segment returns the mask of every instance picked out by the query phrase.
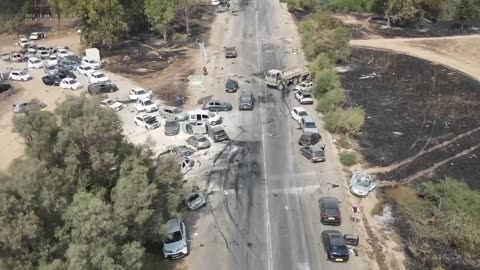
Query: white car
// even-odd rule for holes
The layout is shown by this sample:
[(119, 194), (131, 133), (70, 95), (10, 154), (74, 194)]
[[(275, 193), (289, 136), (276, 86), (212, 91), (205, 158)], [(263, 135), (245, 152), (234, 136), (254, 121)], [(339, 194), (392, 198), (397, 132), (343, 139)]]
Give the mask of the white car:
[(25, 48), (33, 44), (32, 43), (29, 39), (28, 39), (25, 37), (20, 37), (18, 41), (19, 46), (23, 48)]
[(189, 253), (187, 242), (187, 238), (185, 224), (179, 219), (172, 219), (168, 220), (165, 226), (166, 230), (168, 236), (163, 240), (163, 253), (165, 259), (176, 258), (187, 256)]
[(141, 126), (148, 130), (152, 130), (156, 128), (160, 127), (160, 123), (156, 118), (156, 117), (151, 115), (145, 114), (141, 115), (136, 115), (134, 121), (137, 126)]
[(68, 56), (74, 55), (73, 52), (70, 51), (66, 49), (58, 49), (57, 51), (57, 55), (61, 58)]
[(57, 55), (51, 54), (53, 55), (50, 55), (47, 61), (47, 65), (49, 66), (53, 66), (58, 64), (58, 59)]
[(64, 88), (65, 89), (77, 90), (83, 87), (82, 86), (77, 80), (76, 80), (72, 78), (64, 78), (60, 83), (60, 87)]
[(89, 66), (79, 66), (77, 69), (78, 73), (80, 74), (88, 77), (91, 73), (95, 72), (95, 70)]
[(307, 91), (311, 91), (313, 88), (313, 82), (309, 81), (305, 81), (300, 83), (295, 86), (294, 90), (299, 91), (303, 90)]
[(134, 88), (130, 91), (129, 98), (129, 99), (133, 101), (137, 100), (150, 99), (152, 98), (153, 94), (151, 90), (148, 90), (148, 91), (142, 88)]
[(8, 78), (9, 80), (20, 81), (26, 81), (31, 79), (32, 78), (30, 74), (27, 73), (29, 72), (23, 71), (13, 70), (15, 71), (11, 71)]
[(88, 58), (83, 58), (82, 63), (80, 63), (84, 66), (88, 66), (92, 68), (93, 69), (99, 69), (101, 68), (101, 64), (98, 62), (94, 60), (86, 59)]
[(101, 72), (96, 71), (88, 74), (89, 79), (89, 83), (94, 84), (92, 83), (96, 83), (107, 82), (111, 80), (105, 75), (105, 74)]
[(39, 59), (35, 57), (32, 57), (28, 59), (27, 64), (27, 68), (32, 69), (38, 69), (43, 68), (43, 62)]
[(138, 99), (136, 103), (136, 110), (139, 112), (143, 111), (147, 112), (151, 112), (159, 110), (158, 109), (158, 105), (150, 99)]
[(307, 116), (309, 116), (308, 112), (303, 108), (301, 107), (293, 107), (291, 111), (291, 116), (297, 123), (301, 123), (301, 121), (302, 117)]
[(32, 40), (37, 40), (42, 39), (48, 37), (44, 34), (46, 33), (40, 32), (34, 32), (30, 34), (29, 39)]
[(120, 111), (121, 110), (125, 107), (124, 104), (112, 100), (107, 98), (101, 101), (100, 104), (103, 107), (108, 107), (116, 111)]
[(295, 91), (295, 97), (298, 101), (299, 103), (303, 105), (304, 104), (313, 104), (313, 98), (312, 94), (308, 91), (302, 90), (300, 91)]

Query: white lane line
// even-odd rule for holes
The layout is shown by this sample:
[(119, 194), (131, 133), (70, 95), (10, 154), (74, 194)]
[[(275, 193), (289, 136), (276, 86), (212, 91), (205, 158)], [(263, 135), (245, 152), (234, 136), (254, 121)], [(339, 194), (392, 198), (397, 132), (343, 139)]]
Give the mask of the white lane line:
[[(272, 248), (271, 231), (271, 227), (269, 211), (269, 203), (268, 179), (267, 170), (266, 147), (266, 142), (265, 138), (266, 130), (266, 125), (262, 124), (262, 136), (263, 160), (264, 168), (265, 190), (265, 203), (266, 207), (265, 216), (267, 248), (267, 270), (273, 270), (273, 255)], [(261, 51), (260, 42), (258, 34), (258, 0), (255, 0), (255, 34), (257, 54), (257, 68), (258, 72), (261, 72)], [(265, 124), (265, 112), (264, 108), (263, 103), (260, 103), (261, 115), (261, 121)], [(263, 88), (263, 95), (266, 96), (266, 90), (267, 89)]]

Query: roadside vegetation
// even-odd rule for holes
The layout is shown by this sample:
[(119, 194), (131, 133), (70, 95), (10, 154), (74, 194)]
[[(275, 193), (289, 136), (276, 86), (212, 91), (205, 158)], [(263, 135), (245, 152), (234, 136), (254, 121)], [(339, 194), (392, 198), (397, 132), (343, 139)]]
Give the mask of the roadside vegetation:
[[(54, 114), (46, 111), (40, 111), (13, 117), (14, 129), (23, 138), (26, 148), (26, 156), (12, 164), (8, 171), (1, 174), (0, 199), (0, 258), (6, 265), (6, 269), (142, 269), (148, 247), (154, 247), (161, 242), (163, 224), (170, 218), (180, 216), (182, 176), (175, 160), (168, 158), (157, 160), (152, 157), (153, 153), (147, 145), (137, 146), (128, 142), (122, 133), (122, 123), (114, 111), (100, 107), (98, 99), (82, 97), (70, 97), (57, 107)], [(162, 249), (156, 249), (155, 253), (160, 253)]]
[(336, 12), (347, 12), (351, 11), (358, 12), (371, 12), (385, 17), (388, 25), (402, 26), (411, 23), (418, 22), (425, 18), (428, 19), (434, 19), (450, 21), (459, 21), (463, 23), (467, 23), (480, 19), (480, 0), (415, 0), (411, 1), (399, 0), (332, 0), (328, 1), (314, 0), (287, 0), (289, 10), (304, 9), (302, 10), (313, 11), (321, 9), (327, 9)]
[[(154, 30), (166, 40), (175, 34), (174, 28), (175, 24), (184, 26), (183, 34), (190, 35), (190, 17), (196, 6), (202, 4), (203, 0), (112, 0), (108, 1), (102, 0), (48, 0), (51, 7), (51, 14), (58, 19), (58, 28), (60, 28), (60, 17), (74, 17), (79, 18), (82, 40), (85, 44), (91, 46), (99, 46), (103, 45), (115, 47), (116, 43), (130, 33), (142, 31)], [(1, 0), (0, 5), (0, 21), (4, 26), (0, 30), (12, 31), (16, 32), (20, 30), (25, 18), (32, 7), (32, 0)]]
[[(386, 190), (386, 197), (393, 202), (400, 216), (396, 219), (401, 229), (401, 233), (407, 240), (410, 253), (415, 259), (416, 263), (411, 265), (411, 269), (453, 269), (461, 266), (453, 267), (448, 265), (448, 259), (460, 258), (468, 264), (475, 265), (480, 255), (480, 193), (471, 189), (465, 182), (449, 178), (440, 181), (427, 183), (419, 186), (400, 186)], [(453, 253), (457, 256), (443, 256), (448, 253)]]

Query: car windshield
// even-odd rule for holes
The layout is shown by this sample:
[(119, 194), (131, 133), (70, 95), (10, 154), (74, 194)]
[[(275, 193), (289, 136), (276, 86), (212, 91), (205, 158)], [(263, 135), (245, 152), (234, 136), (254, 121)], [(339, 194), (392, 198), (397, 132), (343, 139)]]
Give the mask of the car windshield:
[(182, 240), (182, 235), (180, 231), (177, 231), (173, 233), (168, 236), (168, 238), (166, 238), (164, 242), (167, 244), (172, 243), (178, 242), (178, 241)]
[(342, 245), (341, 246), (333, 245), (332, 247), (332, 251), (338, 254), (344, 254), (348, 253), (347, 247)]
[(35, 60), (32, 62), (37, 63), (41, 63), (41, 61), (39, 60)]
[(71, 79), (70, 84), (76, 84), (78, 82), (76, 80), (72, 80)]
[(317, 156), (323, 156), (324, 154), (324, 152), (320, 150), (318, 150), (314, 152), (314, 155)]
[(145, 122), (151, 124), (156, 122), (156, 118), (152, 117), (147, 117), (146, 119), (145, 117)]
[(165, 126), (166, 127), (175, 127), (177, 126), (177, 122), (175, 121), (166, 121)]
[(310, 128), (316, 128), (316, 127), (315, 123), (311, 122), (306, 122), (305, 125), (305, 127)]
[(179, 108), (175, 108), (171, 111), (175, 114), (177, 114), (182, 112), (183, 111)]
[(206, 137), (201, 137), (197, 139), (199, 143), (200, 142), (207, 142), (208, 141)]
[(300, 116), (308, 116), (308, 113), (305, 111), (299, 111), (298, 114)]
[(237, 83), (235, 82), (237, 81), (229, 80), (227, 82), (227, 86), (230, 87), (235, 87)]
[(199, 194), (195, 194), (191, 196), (188, 200), (190, 202), (194, 201), (200, 197), (200, 195)]
[(144, 101), (144, 105), (148, 106), (146, 105), (151, 105), (154, 103), (150, 100), (146, 100)]
[(50, 70), (55, 70), (56, 68), (56, 66), (48, 66), (47, 69)]
[(240, 102), (247, 103), (249, 103), (251, 100), (251, 98), (247, 96), (242, 96), (244, 97), (240, 97)]
[(146, 94), (145, 90), (139, 90), (135, 93), (137, 93), (137, 95), (142, 95)]
[(84, 67), (81, 67), (85, 70), (92, 70), (92, 68), (88, 66)]
[(94, 77), (99, 78), (105, 77), (105, 75), (101, 73), (99, 74), (95, 74), (97, 75)]
[(313, 97), (309, 94), (303, 94), (303, 98), (310, 98)]

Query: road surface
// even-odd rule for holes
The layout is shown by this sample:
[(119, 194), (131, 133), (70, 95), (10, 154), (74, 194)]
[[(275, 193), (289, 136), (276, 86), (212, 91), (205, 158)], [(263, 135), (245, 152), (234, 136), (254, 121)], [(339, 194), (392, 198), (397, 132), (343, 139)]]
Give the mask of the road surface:
[[(326, 135), (327, 151), (327, 162), (313, 165), (300, 156), (297, 141), (300, 135), (297, 124), (288, 116), (291, 106), (299, 106), (291, 96), (275, 89), (266, 88), (262, 78), (263, 72), (269, 69), (302, 64), (302, 57), (292, 53), (289, 35), (297, 35), (292, 25), (285, 23), (285, 12), (277, 0), (240, 0), (238, 14), (229, 18), (228, 25), (220, 25), (229, 31), (225, 38), (211, 41), (238, 46), (238, 59), (225, 60), (222, 52), (213, 54), (214, 49), (209, 49), (209, 81), (221, 81), (216, 90), (208, 89), (217, 98), (231, 102), (234, 106), (233, 118), (224, 124), (228, 127), (234, 125), (240, 131), (215, 159), (208, 178), (209, 206), (198, 213), (192, 229), (193, 234), (191, 255), (186, 260), (189, 269), (271, 270), (364, 269), (363, 262), (357, 257), (353, 257), (350, 262), (343, 264), (327, 262), (320, 240), (321, 231), (325, 229), (338, 229), (345, 233), (351, 232), (352, 228), (349, 211), (350, 205), (343, 199), (348, 193), (344, 176), (337, 164), (337, 159), (330, 138)], [(321, 196), (335, 196), (342, 201), (343, 225), (339, 227), (327, 227), (320, 224), (318, 201)], [(221, 87), (229, 76), (239, 79), (241, 89), (252, 89), (257, 98), (254, 111), (237, 112), (239, 93), (227, 95)], [(311, 105), (306, 108), (315, 116), (314, 109)]]

